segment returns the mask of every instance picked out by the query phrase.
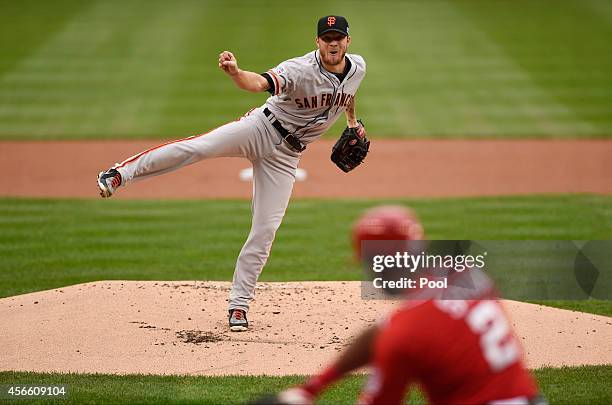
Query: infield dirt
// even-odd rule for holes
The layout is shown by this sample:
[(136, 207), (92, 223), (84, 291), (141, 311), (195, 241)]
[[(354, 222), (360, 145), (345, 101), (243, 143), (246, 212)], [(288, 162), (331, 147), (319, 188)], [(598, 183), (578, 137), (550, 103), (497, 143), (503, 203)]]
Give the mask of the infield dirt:
[[(230, 282), (102, 281), (0, 299), (2, 361), (0, 370), (128, 374), (261, 375), (311, 374), (335, 356), (359, 330), (381, 318), (398, 303), (390, 301), (361, 300), (359, 282), (316, 282), (260, 283), (249, 315), (251, 326), (248, 332), (232, 333), (227, 328), (226, 301)], [(609, 344), (612, 339), (612, 318), (510, 301), (505, 304), (525, 349), (529, 367), (593, 364), (612, 364), (612, 354)]]
[[(299, 165), (308, 172), (307, 181), (296, 183), (292, 197), (363, 198), (474, 196), (544, 193), (612, 193), (612, 141), (602, 140), (491, 140), (473, 141), (451, 140), (424, 140), (410, 141), (373, 139), (370, 153), (364, 165), (349, 174), (342, 173), (329, 159), (332, 141), (322, 140), (309, 145)], [(0, 172), (11, 174), (0, 176), (0, 195), (40, 197), (99, 197), (95, 181), (98, 172), (145, 149), (158, 145), (160, 140), (145, 141), (17, 142), (0, 142)], [(248, 160), (236, 158), (220, 158), (198, 163), (172, 173), (131, 184), (117, 193), (113, 198), (128, 199), (162, 198), (167, 199), (200, 198), (251, 198), (252, 186), (238, 179), (240, 170), (250, 167)]]

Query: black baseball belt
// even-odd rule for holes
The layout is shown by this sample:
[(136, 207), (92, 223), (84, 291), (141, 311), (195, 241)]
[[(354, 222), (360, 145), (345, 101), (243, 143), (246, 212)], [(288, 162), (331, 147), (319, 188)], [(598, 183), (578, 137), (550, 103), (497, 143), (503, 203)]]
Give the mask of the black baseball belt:
[(281, 124), (267, 107), (263, 111), (266, 117), (270, 118), (270, 122), (272, 125), (279, 133), (293, 150), (297, 152), (301, 152), (305, 150), (306, 146), (297, 138), (291, 134)]

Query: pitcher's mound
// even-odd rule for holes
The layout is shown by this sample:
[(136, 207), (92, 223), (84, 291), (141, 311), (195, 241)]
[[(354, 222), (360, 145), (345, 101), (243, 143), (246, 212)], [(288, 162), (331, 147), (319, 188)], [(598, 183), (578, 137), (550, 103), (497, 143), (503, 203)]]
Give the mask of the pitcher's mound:
[[(387, 314), (397, 304), (389, 301), (367, 301), (360, 298), (359, 282), (316, 282), (260, 283), (249, 314), (250, 330), (239, 333), (229, 332), (227, 324), (227, 300), (230, 284), (225, 282), (158, 282), (104, 281), (0, 299), (0, 316), (3, 331), (0, 335), (0, 370), (55, 372), (233, 375), (256, 374), (278, 375), (295, 374), (312, 374), (329, 361), (364, 327)], [(589, 364), (612, 364), (609, 343), (612, 339), (612, 318), (508, 301), (507, 307), (525, 347), (529, 367)]]

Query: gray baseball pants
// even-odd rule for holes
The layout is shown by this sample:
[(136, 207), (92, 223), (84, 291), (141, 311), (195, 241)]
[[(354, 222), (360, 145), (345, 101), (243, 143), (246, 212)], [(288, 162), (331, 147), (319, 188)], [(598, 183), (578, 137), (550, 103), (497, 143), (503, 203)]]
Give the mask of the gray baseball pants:
[(290, 198), (300, 155), (288, 147), (263, 113), (263, 108), (258, 108), (244, 116), (239, 120), (224, 125), (205, 134), (168, 143), (135, 155), (115, 167), (122, 176), (123, 184), (172, 171), (204, 159), (219, 157), (244, 157), (251, 161), (253, 168), (252, 223), (249, 235), (237, 259), (229, 301), (229, 309), (241, 309), (248, 311), (250, 301), (254, 298), (255, 286), (258, 278), (268, 258), (276, 232), (281, 223)]

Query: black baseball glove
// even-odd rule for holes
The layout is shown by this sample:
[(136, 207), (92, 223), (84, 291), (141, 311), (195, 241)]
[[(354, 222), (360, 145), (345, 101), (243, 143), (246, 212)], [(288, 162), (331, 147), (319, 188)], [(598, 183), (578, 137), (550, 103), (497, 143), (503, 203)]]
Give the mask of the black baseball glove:
[(342, 171), (347, 172), (351, 171), (363, 162), (369, 150), (370, 141), (365, 137), (365, 128), (362, 122), (358, 119), (358, 126), (354, 128), (346, 127), (338, 140), (333, 147), (331, 157), (331, 159)]

